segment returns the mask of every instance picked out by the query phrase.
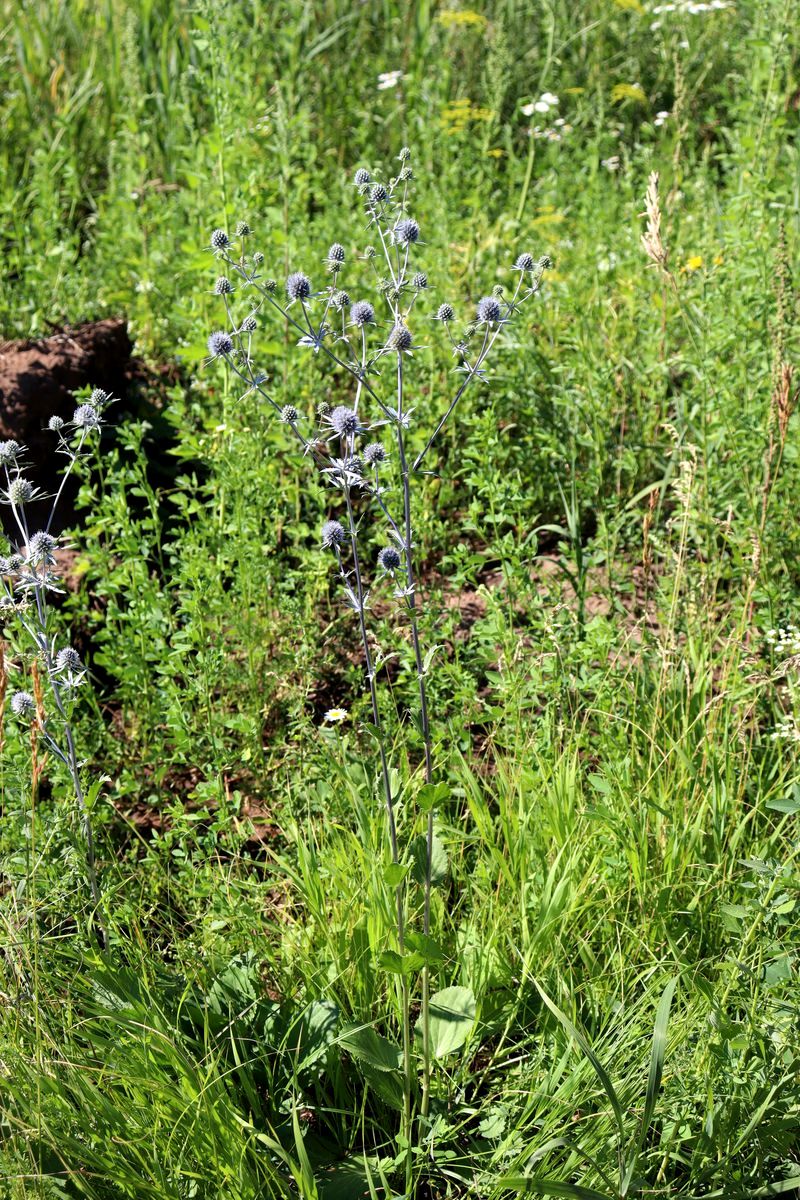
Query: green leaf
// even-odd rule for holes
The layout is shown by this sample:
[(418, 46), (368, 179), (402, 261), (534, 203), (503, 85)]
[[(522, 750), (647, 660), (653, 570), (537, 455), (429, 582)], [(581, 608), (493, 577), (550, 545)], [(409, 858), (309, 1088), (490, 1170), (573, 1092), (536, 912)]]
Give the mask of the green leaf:
[(580, 1185), (535, 1177), (511, 1176), (502, 1178), (498, 1182), (500, 1187), (547, 1196), (574, 1198), (578, 1200), (613, 1200), (609, 1195)]
[[(437, 886), (446, 880), (449, 870), (449, 861), (445, 847), (438, 837), (434, 834), (432, 841), (431, 854), (431, 885)], [(412, 875), (415, 880), (420, 886), (424, 886), (426, 877), (427, 839), (425, 835), (420, 835), (412, 841), (411, 850), (413, 865)]]
[(348, 1025), (338, 1039), (342, 1047), (361, 1062), (369, 1065), (380, 1071), (397, 1071), (401, 1066), (402, 1050), (377, 1033), (370, 1025)]
[(334, 1043), (336, 1039), (336, 1030), (340, 1016), (338, 1007), (332, 1001), (313, 1001), (302, 1013), (299, 1020), (299, 1038), (297, 1032), (289, 1032), (288, 1044), (293, 1050), (297, 1045), (299, 1040), (298, 1057), (298, 1070), (304, 1070), (318, 1061)]
[(598, 1059), (584, 1034), (575, 1026), (549, 997), (534, 978), (534, 984), (544, 1003), (562, 1025), (578, 1043), (591, 1064), (609, 1100), (616, 1121), (620, 1139), (624, 1139), (624, 1123), (621, 1105), (608, 1075)]
[(391, 973), (407, 976), (420, 969), (424, 963), (422, 958), (418, 953), (401, 954), (393, 950), (382, 951), (378, 958), (379, 967)]
[(442, 963), (445, 958), (445, 952), (437, 941), (424, 933), (411, 931), (406, 934), (406, 945), (423, 958), (423, 965), (433, 966)]
[(429, 812), (446, 801), (449, 795), (449, 789), (447, 784), (443, 782), (433, 784), (427, 784), (422, 787), (416, 797), (416, 805), (420, 812), (425, 813)]
[[(458, 1050), (463, 1046), (470, 1034), (475, 1023), (476, 1005), (474, 994), (470, 988), (458, 986), (452, 986), (439, 991), (430, 998), (430, 1042), (432, 1053), (435, 1058), (442, 1058)], [(420, 1017), (414, 1029), (418, 1037), (422, 1039), (422, 1018)]]
[(796, 796), (789, 797), (777, 798), (766, 803), (765, 808), (786, 814), (794, 814), (800, 812), (800, 796)]
[(627, 1167), (622, 1183), (621, 1195), (625, 1196), (633, 1176), (641, 1149), (643, 1145), (653, 1117), (657, 1097), (660, 1089), (667, 1038), (667, 1030), (671, 1005), (678, 980), (675, 976), (667, 984), (661, 997), (657, 1011), (653, 1034), (648, 1080), (644, 1108), (638, 1134), (632, 1148)]
[(410, 864), (405, 864), (393, 862), (385, 866), (383, 872), (383, 877), (387, 886), (394, 888), (400, 885), (410, 870)]

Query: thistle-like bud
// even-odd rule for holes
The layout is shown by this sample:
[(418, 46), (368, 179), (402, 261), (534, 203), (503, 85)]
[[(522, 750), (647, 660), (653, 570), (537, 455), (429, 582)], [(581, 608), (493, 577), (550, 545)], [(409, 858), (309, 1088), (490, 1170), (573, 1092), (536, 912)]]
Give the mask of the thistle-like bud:
[(35, 710), (35, 701), (32, 695), (26, 691), (17, 691), (11, 695), (10, 706), (12, 711), (17, 717), (24, 718), (33, 714)]
[(376, 256), (376, 251), (374, 247), (369, 245), (364, 248), (363, 257), (368, 260), (373, 260)]
[(360, 168), (355, 172), (354, 179), (354, 184), (361, 189), (371, 182), (371, 176), (369, 171), (364, 168)]
[(410, 165), (404, 165), (399, 172), (398, 177), (399, 181), (404, 183), (410, 181), (413, 177), (413, 171)]
[(502, 299), (504, 292), (503, 286), (497, 283), (493, 288), (492, 293), (493, 297), (497, 299)]
[(389, 195), (387, 188), (381, 183), (375, 183), (372, 187), (369, 194), (373, 205), (381, 204), (387, 200)]
[(428, 278), (426, 273), (422, 272), (417, 272), (412, 279), (412, 285), (414, 289), (418, 291), (426, 289), (428, 286)]
[(58, 540), (52, 535), (44, 531), (37, 531), (30, 539), (28, 543), (28, 561), (34, 565), (51, 565), (55, 562), (54, 553)]
[(302, 301), (308, 299), (311, 294), (311, 283), (308, 277), (302, 272), (296, 272), (289, 275), (286, 284), (286, 290), (290, 301), (300, 300)]
[(226, 276), (220, 276), (216, 281), (214, 287), (214, 294), (219, 295), (228, 295), (232, 294), (234, 290), (231, 282)]
[(361, 427), (357, 413), (352, 409), (345, 406), (337, 406), (331, 413), (327, 420), (336, 434), (341, 437), (352, 436), (358, 433)]
[(398, 156), (399, 160), (403, 162), (407, 161), (411, 156), (411, 151), (409, 147), (405, 146), (401, 148)]
[(327, 255), (327, 262), (341, 266), (345, 261), (346, 255), (344, 247), (339, 243), (335, 243), (330, 246)]
[(323, 547), (329, 548), (343, 544), (346, 536), (344, 528), (341, 523), (335, 520), (331, 520), (323, 523), (321, 534)]
[(478, 327), (478, 322), (471, 322), (466, 326), (465, 333), (466, 338), (472, 338), (477, 331)]
[(83, 669), (81, 660), (77, 651), (71, 647), (65, 647), (57, 652), (55, 665), (58, 672), (68, 672), (72, 674), (79, 672)]
[(14, 463), (23, 450), (20, 444), (12, 439), (0, 442), (0, 465), (6, 466)]
[(239, 221), (235, 231), (237, 237), (242, 238), (249, 236), (252, 232), (251, 228), (246, 221)]
[(331, 411), (330, 405), (326, 402), (322, 401), (317, 406), (317, 413), (321, 419), (325, 419), (330, 415)]
[(99, 387), (93, 389), (89, 398), (89, 403), (99, 408), (111, 400), (111, 394)]
[(383, 445), (377, 441), (369, 444), (363, 449), (362, 456), (366, 464), (370, 466), (375, 466), (387, 460), (387, 453)]
[(288, 404), (281, 409), (280, 416), (281, 421), (288, 424), (295, 424), (298, 420), (300, 415), (298, 410), (295, 406)]
[(54, 432), (60, 432), (63, 428), (65, 423), (63, 418), (57, 415), (50, 416), (48, 423), (48, 428)]
[(264, 254), (260, 251), (254, 251), (252, 258), (254, 266), (258, 267), (264, 264)]
[(409, 245), (417, 242), (420, 235), (420, 229), (418, 223), (411, 218), (404, 218), (398, 222), (394, 229), (394, 238), (397, 243), (401, 245)]
[(409, 351), (413, 343), (412, 335), (409, 329), (405, 326), (401, 324), (397, 324), (392, 329), (387, 340), (387, 348), (399, 352)]
[(355, 302), (352, 307), (350, 313), (352, 322), (357, 326), (361, 327), (374, 321), (374, 309), (371, 303), (365, 300)]
[(87, 430), (97, 428), (101, 425), (101, 419), (100, 414), (94, 405), (88, 403), (78, 407), (73, 414), (72, 423), (77, 428), (82, 428)]
[(249, 334), (255, 332), (257, 328), (257, 321), (254, 315), (250, 314), (242, 320), (241, 331)]
[(397, 549), (390, 546), (382, 549), (378, 555), (378, 563), (383, 570), (388, 573), (393, 574), (401, 564), (401, 556)]
[(480, 322), (489, 324), (498, 322), (501, 319), (502, 309), (499, 301), (495, 296), (481, 298), (477, 306), (477, 317)]
[(230, 245), (230, 241), (226, 232), (219, 228), (213, 231), (211, 235), (210, 242), (213, 249), (217, 251), (221, 251), (227, 249)]
[(223, 357), (232, 354), (233, 350), (233, 342), (229, 334), (224, 331), (216, 331), (209, 336), (207, 344), (209, 353), (212, 357)]
[(349, 294), (343, 290), (339, 290), (334, 293), (331, 299), (331, 302), (334, 308), (340, 311), (350, 306), (351, 303)]
[(436, 319), (446, 323), (452, 321), (454, 318), (454, 309), (449, 303), (444, 303), (437, 308)]
[(262, 285), (265, 291), (270, 294), (274, 294), (277, 289), (277, 280), (269, 278), (264, 280)]
[(6, 494), (8, 500), (12, 505), (23, 506), (28, 503), (34, 498), (35, 490), (34, 486), (31, 481), (23, 477), (19, 476), (11, 481)]
[(539, 259), (538, 266), (541, 271), (553, 269), (553, 259), (548, 255), (544, 255)]
[(514, 269), (520, 271), (531, 271), (534, 267), (534, 259), (532, 255), (526, 252), (519, 255), (514, 264)]

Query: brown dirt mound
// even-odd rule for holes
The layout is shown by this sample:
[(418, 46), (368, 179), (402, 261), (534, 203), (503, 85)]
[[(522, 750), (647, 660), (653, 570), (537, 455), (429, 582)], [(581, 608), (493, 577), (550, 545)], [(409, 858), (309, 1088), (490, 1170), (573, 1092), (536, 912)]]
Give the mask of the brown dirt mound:
[(131, 367), (132, 346), (125, 319), (111, 318), (66, 329), (44, 339), (0, 343), (0, 438), (14, 438), (30, 447), (36, 459), (37, 451), (52, 447), (52, 437), (43, 433), (52, 414), (68, 419), (75, 407), (72, 392), (88, 385), (101, 387), (118, 396), (124, 395)]

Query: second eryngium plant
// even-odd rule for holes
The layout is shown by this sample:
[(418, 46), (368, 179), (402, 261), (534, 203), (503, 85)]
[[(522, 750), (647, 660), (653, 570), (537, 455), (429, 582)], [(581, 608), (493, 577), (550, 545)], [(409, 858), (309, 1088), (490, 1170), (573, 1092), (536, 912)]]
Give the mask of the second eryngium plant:
[[(478, 301), (473, 317), (459, 336), (454, 335), (455, 309), (448, 301), (427, 312), (428, 278), (415, 261), (422, 243), (420, 226), (409, 210), (409, 185), (413, 176), (410, 150), (403, 148), (397, 176), (381, 183), (362, 167), (353, 176), (375, 242), (355, 256), (371, 268), (375, 302), (359, 294), (352, 297), (342, 286), (349, 252), (337, 241), (323, 258), (328, 281), (318, 290), (302, 270), (289, 274), (284, 290), (264, 273), (264, 254), (250, 251), (251, 229), (240, 222), (233, 239), (221, 228), (211, 234), (211, 248), (227, 268), (213, 286), (226, 308), (226, 328), (210, 334), (208, 345), (212, 358), (223, 359), (249, 392), (259, 394), (275, 412), (329, 486), (337, 513), (322, 524), (322, 543), (334, 556), (345, 600), (358, 620), (378, 752), (378, 774), (386, 811), (392, 862), (391, 881), (396, 890), (397, 938), (402, 994), (405, 1095), (403, 1131), (408, 1183), (411, 1169), (411, 1133), (416, 1082), (412, 1064), (410, 1017), (410, 971), (421, 965), (421, 1013), (422, 1071), (419, 1112), (424, 1124), (429, 1112), (432, 1049), (430, 969), (424, 954), (407, 955), (407, 858), (398, 841), (396, 807), (367, 622), (368, 603), (367, 572), (393, 580), (395, 596), (406, 612), (415, 659), (423, 756), (419, 771), (425, 783), (416, 801), (427, 815), (423, 892), (423, 948), (430, 931), (435, 803), (442, 797), (436, 784), (424, 658), (418, 623), (418, 593), (414, 559), (412, 486), (439, 434), (472, 380), (485, 380), (483, 364), (496, 339), (524, 302), (535, 295), (549, 260), (521, 252), (512, 267), (517, 276), (509, 298), (500, 286)], [(253, 359), (253, 340), (262, 314), (279, 314), (298, 334), (297, 346), (325, 356), (340, 368), (347, 401), (334, 408), (320, 404), (314, 417), (275, 401)], [(409, 406), (406, 370), (416, 344), (412, 324), (437, 321), (446, 329), (461, 380), (439, 412), (424, 412), (427, 437), (415, 456), (409, 455), (408, 440), (423, 411)], [(354, 500), (362, 507), (365, 499), (383, 533), (384, 544), (374, 564), (363, 562), (363, 537), (366, 521), (354, 518)], [(245, 296), (249, 311), (233, 315), (233, 293)], [(439, 996), (439, 1007), (446, 1008), (453, 988)]]

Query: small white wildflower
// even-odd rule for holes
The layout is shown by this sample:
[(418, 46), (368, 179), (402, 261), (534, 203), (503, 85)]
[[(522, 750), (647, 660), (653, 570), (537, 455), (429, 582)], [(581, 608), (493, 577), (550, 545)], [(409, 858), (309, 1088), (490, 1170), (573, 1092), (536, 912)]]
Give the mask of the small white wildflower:
[(326, 712), (324, 719), (327, 722), (334, 724), (340, 724), (348, 718), (348, 710), (340, 707), (334, 707)]
[(403, 77), (403, 72), (399, 70), (392, 71), (379, 74), (377, 85), (378, 90), (387, 90), (396, 86)]

